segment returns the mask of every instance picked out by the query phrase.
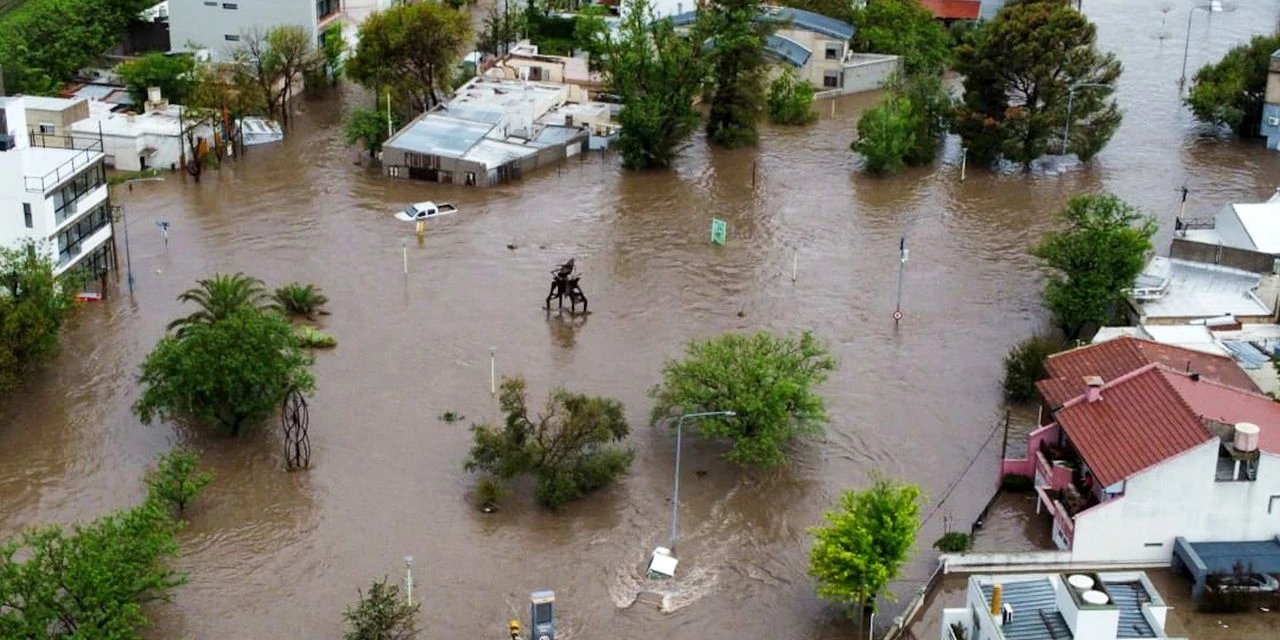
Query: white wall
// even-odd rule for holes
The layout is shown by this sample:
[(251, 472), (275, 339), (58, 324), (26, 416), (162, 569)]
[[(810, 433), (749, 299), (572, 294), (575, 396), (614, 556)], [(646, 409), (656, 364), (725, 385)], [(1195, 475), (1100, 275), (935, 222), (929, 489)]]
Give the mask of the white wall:
[(1231, 204), (1226, 204), (1215, 217), (1214, 226), (1224, 245), (1243, 249), (1256, 250), (1255, 245), (1244, 228)]
[[(0, 151), (0, 245), (11, 247), (27, 239), (44, 239), (52, 232), (52, 205), (40, 193), (26, 192), (24, 178), (27, 173), (23, 160), (25, 149), (29, 148), (29, 142), (25, 108), (21, 99), (0, 100), (0, 106), (5, 109), (8, 130), (4, 132), (14, 135), (16, 139), (16, 148), (6, 151)], [(23, 203), (28, 203), (32, 206), (33, 228), (26, 228)]]
[(1259, 540), (1280, 535), (1280, 498), (1271, 514), (1267, 512), (1273, 496), (1280, 497), (1280, 457), (1262, 453), (1256, 481), (1218, 482), (1214, 480), (1220, 441), (1214, 440), (1128, 479), (1125, 496), (1096, 506), (1077, 516), (1072, 558), (1076, 562), (1119, 560), (1137, 562), (1161, 562), (1171, 560), (1174, 538), (1182, 535), (1193, 542), (1210, 541)]
[[(192, 42), (198, 48), (208, 49), (214, 60), (229, 60), (231, 50), (241, 43), (227, 40), (227, 36), (236, 36), (256, 28), (264, 32), (276, 26), (295, 25), (304, 27), (315, 41), (317, 34), (316, 25), (317, 21), (315, 0), (235, 0), (231, 2), (208, 0), (169, 0), (171, 49), (178, 51), (187, 50)], [(236, 6), (236, 9), (228, 9), (223, 6)], [(208, 6), (207, 2), (214, 2), (214, 6)]]

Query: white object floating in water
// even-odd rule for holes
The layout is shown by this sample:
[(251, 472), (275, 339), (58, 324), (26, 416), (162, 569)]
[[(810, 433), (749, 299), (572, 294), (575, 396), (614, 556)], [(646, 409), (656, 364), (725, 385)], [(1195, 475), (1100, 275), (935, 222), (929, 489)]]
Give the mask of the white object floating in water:
[(283, 140), (284, 134), (279, 124), (273, 121), (258, 117), (244, 117), (239, 123), (244, 144), (249, 146), (276, 142)]

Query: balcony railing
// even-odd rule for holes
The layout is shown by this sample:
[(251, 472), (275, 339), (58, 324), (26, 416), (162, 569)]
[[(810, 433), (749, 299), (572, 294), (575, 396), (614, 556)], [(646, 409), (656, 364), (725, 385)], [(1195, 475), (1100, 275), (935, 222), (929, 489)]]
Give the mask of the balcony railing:
[(70, 158), (42, 176), (24, 176), (24, 187), (28, 192), (44, 193), (98, 160), (103, 151), (102, 142), (96, 138), (34, 134), (30, 138), (33, 147), (68, 149), (76, 151)]

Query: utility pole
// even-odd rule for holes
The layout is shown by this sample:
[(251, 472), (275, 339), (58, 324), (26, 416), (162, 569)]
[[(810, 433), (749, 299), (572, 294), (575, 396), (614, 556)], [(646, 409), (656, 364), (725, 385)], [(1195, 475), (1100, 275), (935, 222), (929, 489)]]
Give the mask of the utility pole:
[(909, 251), (906, 246), (905, 241), (905, 231), (900, 239), (899, 256), (900, 260), (899, 264), (897, 288), (897, 298), (893, 315), (895, 326), (899, 323), (903, 316), (901, 309), (902, 292), (905, 263), (907, 262)]

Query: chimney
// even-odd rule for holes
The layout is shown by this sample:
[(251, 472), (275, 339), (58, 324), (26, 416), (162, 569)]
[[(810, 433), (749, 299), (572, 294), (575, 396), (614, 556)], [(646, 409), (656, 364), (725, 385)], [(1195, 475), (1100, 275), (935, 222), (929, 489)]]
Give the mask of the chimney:
[(992, 593), (990, 604), (990, 613), (996, 616), (1001, 615), (1002, 609), (1002, 584), (993, 584)]
[(1100, 376), (1084, 376), (1083, 381), (1087, 386), (1086, 398), (1087, 402), (1092, 403), (1101, 400), (1101, 389), (1104, 383)]

